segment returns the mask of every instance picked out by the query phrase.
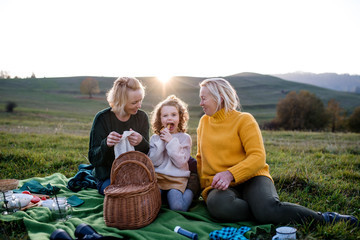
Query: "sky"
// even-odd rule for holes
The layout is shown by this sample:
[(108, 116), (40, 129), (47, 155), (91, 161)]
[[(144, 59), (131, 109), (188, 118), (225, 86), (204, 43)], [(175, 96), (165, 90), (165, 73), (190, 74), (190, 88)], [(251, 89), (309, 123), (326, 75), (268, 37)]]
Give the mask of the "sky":
[(300, 71), (318, 73), (331, 72), (341, 74), (360, 74), (360, 1), (356, 0), (183, 0), (97, 0), (0, 0), (0, 70), (5, 71), (12, 77), (29, 77), (33, 73), (38, 77), (95, 76), (132, 76), (136, 77), (151, 76), (165, 77), (176, 76), (190, 76), (205, 77), (226, 76), (243, 72), (253, 72), (263, 74), (276, 74)]

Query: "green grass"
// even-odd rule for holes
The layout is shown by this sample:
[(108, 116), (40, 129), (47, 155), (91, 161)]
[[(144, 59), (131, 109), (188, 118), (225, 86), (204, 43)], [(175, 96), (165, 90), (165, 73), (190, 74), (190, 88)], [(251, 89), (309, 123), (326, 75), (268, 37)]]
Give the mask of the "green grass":
[[(60, 172), (69, 177), (74, 176), (78, 170), (78, 166), (80, 163), (87, 162), (87, 156), (88, 138), (80, 136), (61, 134), (46, 134), (8, 133), (0, 132), (0, 138), (3, 139), (0, 144), (0, 156), (1, 162), (0, 175), (4, 178), (12, 178), (23, 179), (36, 176), (43, 177), (56, 172)], [(22, 169), (22, 171), (13, 171), (16, 169)]]
[[(347, 133), (307, 132), (282, 132), (263, 131), (264, 141), (267, 153), (267, 161), (281, 200), (299, 204), (318, 211), (334, 211), (354, 215), (360, 218), (360, 134)], [(58, 115), (56, 111), (48, 113), (40, 112), (25, 111), (14, 114), (0, 113), (0, 171), (1, 178), (9, 178), (26, 179), (32, 177), (42, 177), (59, 172), (70, 178), (76, 174), (78, 165), (87, 162), (88, 136), (92, 119), (73, 116)], [(314, 226), (307, 224), (297, 226), (299, 239), (360, 239), (360, 230), (342, 223), (331, 226)], [(1, 233), (5, 239), (27, 239), (26, 230), (22, 222), (18, 221), (10, 224), (1, 221)], [(189, 133), (196, 142), (196, 120), (190, 122)], [(53, 127), (61, 122), (62, 126), (58, 131)], [(192, 154), (196, 153), (196, 143), (194, 143)], [(82, 125), (83, 131), (73, 131)], [(45, 130), (38, 126), (45, 126)], [(265, 239), (271, 235), (264, 235)]]

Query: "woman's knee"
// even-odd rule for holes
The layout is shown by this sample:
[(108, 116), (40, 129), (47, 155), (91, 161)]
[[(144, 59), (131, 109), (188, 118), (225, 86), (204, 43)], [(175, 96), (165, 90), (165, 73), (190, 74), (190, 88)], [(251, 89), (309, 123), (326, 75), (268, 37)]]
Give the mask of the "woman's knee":
[(270, 221), (273, 219), (278, 217), (281, 204), (280, 200), (279, 200), (277, 192), (273, 183), (268, 177), (262, 176), (258, 176), (251, 179), (244, 184), (244, 197), (249, 204), (251, 210), (254, 217), (258, 222), (265, 223)]
[(209, 213), (215, 218), (222, 220), (229, 220), (233, 221), (242, 220), (248, 219), (250, 214), (248, 204), (243, 200), (239, 198), (237, 193), (234, 190), (230, 189), (224, 191), (215, 189), (210, 191), (206, 202)]
[(216, 208), (224, 204), (225, 200), (227, 202), (234, 199), (236, 196), (236, 195), (233, 191), (229, 190), (230, 189), (224, 191), (215, 189), (214, 189), (209, 192), (206, 203), (207, 203), (208, 208)]

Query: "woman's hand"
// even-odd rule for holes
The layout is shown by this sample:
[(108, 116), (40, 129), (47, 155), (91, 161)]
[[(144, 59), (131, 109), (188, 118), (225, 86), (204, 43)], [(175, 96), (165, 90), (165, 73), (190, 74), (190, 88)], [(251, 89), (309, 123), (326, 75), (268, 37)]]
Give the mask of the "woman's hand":
[(119, 143), (122, 136), (118, 133), (114, 131), (112, 131), (107, 137), (107, 145), (108, 147), (112, 147), (118, 143)]
[(165, 127), (160, 133), (160, 139), (166, 142), (167, 142), (171, 141), (172, 137), (172, 136), (168, 128)]
[(229, 187), (230, 183), (234, 180), (234, 178), (230, 171), (226, 170), (228, 171), (220, 172), (214, 175), (213, 181), (211, 185), (213, 188), (221, 190), (225, 190)]
[[(128, 136), (128, 140), (130, 144), (130, 145), (135, 146), (136, 146), (140, 144), (143, 138), (142, 135), (135, 131), (130, 135)], [(130, 131), (134, 131), (131, 129), (130, 127)]]

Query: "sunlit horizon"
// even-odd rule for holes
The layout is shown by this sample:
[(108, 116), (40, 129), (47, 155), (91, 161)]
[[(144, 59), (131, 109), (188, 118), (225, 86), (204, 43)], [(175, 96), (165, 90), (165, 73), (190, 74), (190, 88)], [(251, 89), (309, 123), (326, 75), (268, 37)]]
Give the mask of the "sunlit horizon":
[(155, 77), (164, 85), (168, 82), (170, 81), (173, 76), (167, 75), (160, 75)]

